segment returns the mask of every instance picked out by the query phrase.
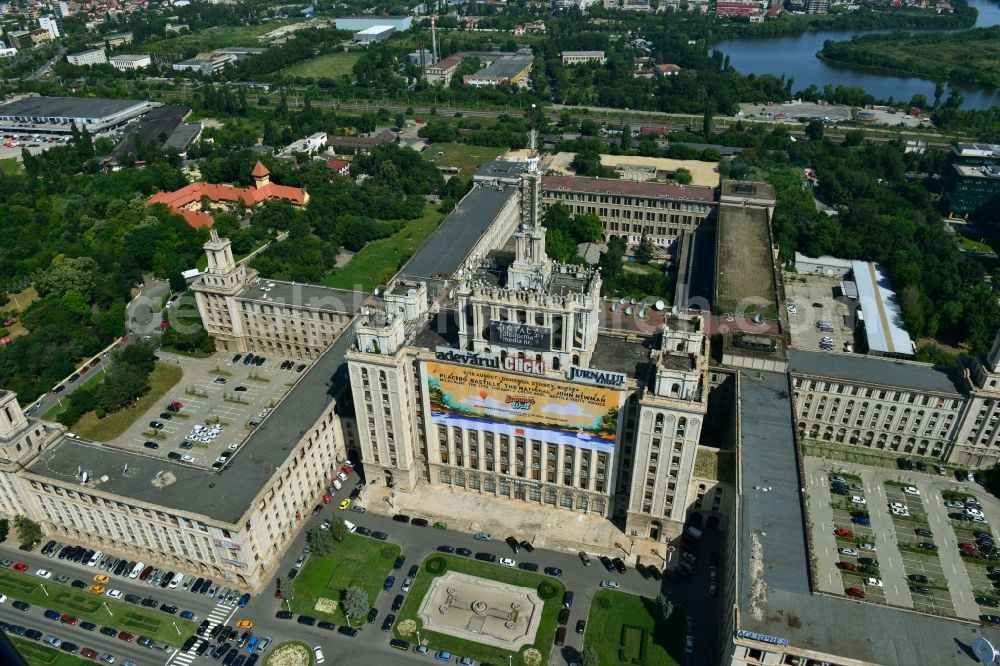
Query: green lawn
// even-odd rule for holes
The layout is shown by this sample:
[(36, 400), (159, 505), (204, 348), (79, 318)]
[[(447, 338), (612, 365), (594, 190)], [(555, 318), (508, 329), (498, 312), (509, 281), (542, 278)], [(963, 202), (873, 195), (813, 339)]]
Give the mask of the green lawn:
[(202, 51), (229, 46), (244, 46), (266, 48), (268, 44), (257, 37), (285, 25), (304, 21), (305, 19), (293, 19), (273, 21), (257, 25), (215, 26), (184, 35), (176, 35), (161, 39), (154, 39), (144, 42), (143, 47), (146, 51), (164, 52), (182, 52), (189, 49), (195, 49)]
[[(337, 624), (347, 624), (346, 619), (339, 609), (333, 614), (316, 610), (316, 603), (319, 598), (331, 599), (339, 603), (344, 589), (356, 585), (365, 589), (371, 602), (375, 601), (392, 566), (393, 562), (400, 552), (399, 546), (365, 537), (349, 534), (342, 543), (334, 542), (334, 550), (327, 556), (311, 555), (293, 582), (293, 595), (288, 604), (294, 612), (332, 621)], [(357, 625), (359, 620), (354, 619), (352, 624)]]
[[(429, 559), (439, 557), (447, 562), (447, 569), (519, 586), (535, 588), (543, 582), (549, 582), (557, 593), (544, 603), (542, 617), (532, 646), (542, 653), (542, 664), (547, 664), (554, 639), (561, 602), (566, 587), (556, 578), (461, 557), (435, 553)], [(445, 650), (457, 655), (495, 664), (508, 663), (508, 658), (512, 658), (512, 664), (523, 664), (519, 653), (423, 629), (417, 614), (421, 602), (435, 576), (422, 565), (397, 619), (394, 635), (415, 643), (415, 636), (402, 636), (395, 631), (400, 621), (407, 619), (414, 619), (420, 632), (420, 638), (433, 650)], [(602, 666), (609, 662), (601, 661)]]
[(148, 636), (158, 641), (180, 646), (196, 629), (196, 624), (158, 611), (148, 610), (85, 591), (81, 591), (53, 581), (44, 581), (32, 575), (0, 569), (0, 589), (9, 596), (43, 608), (49, 608), (100, 624), (126, 630), (139, 636)]
[(86, 664), (93, 664), (94, 662), (72, 655), (36, 642), (13, 635), (8, 636), (15, 647), (30, 666), (80, 666)]
[(984, 253), (991, 253), (994, 251), (992, 247), (982, 242), (977, 241), (963, 234), (957, 234), (957, 239), (961, 248), (961, 249)]
[(428, 204), (422, 217), (407, 222), (405, 227), (390, 237), (374, 240), (361, 249), (345, 267), (336, 270), (321, 282), (327, 286), (348, 289), (359, 288), (370, 292), (374, 287), (384, 283), (393, 276), (438, 225), (445, 216), (436, 207)]
[[(478, 167), (488, 161), (495, 159), (506, 150), (500, 147), (487, 147), (458, 143), (435, 143), (426, 149), (423, 154), (425, 158), (439, 167), (458, 167), (462, 176), (471, 177)], [(444, 154), (439, 156), (439, 152)]]
[(676, 607), (667, 624), (658, 623), (655, 618), (655, 600), (617, 591), (601, 589), (595, 593), (591, 605), (586, 631), (584, 645), (597, 649), (600, 665), (633, 664), (637, 666), (670, 666), (679, 664), (683, 662), (684, 615), (681, 609)]
[(98, 419), (94, 412), (85, 413), (72, 427), (75, 434), (87, 439), (104, 442), (112, 440), (119, 436), (144, 413), (155, 404), (174, 386), (180, 381), (184, 371), (178, 366), (158, 362), (149, 377), (150, 390), (132, 406), (121, 411), (106, 415), (103, 419)]
[(15, 158), (5, 158), (0, 160), (0, 172), (4, 175), (15, 175), (18, 171), (20, 167), (18, 162)]
[(312, 78), (338, 78), (343, 75), (351, 75), (355, 64), (360, 57), (360, 53), (354, 52), (338, 52), (321, 55), (299, 63), (280, 72), (282, 76)]

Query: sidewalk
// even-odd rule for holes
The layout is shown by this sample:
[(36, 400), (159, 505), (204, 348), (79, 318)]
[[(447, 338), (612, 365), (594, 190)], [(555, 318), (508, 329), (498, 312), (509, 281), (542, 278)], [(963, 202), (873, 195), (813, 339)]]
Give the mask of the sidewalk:
[(652, 553), (665, 554), (666, 544), (639, 538), (633, 540), (603, 516), (578, 512), (535, 503), (458, 490), (451, 487), (421, 484), (415, 493), (396, 492), (384, 487), (366, 487), (363, 498), (368, 510), (386, 516), (401, 513), (414, 517), (424, 517), (432, 523), (439, 521), (446, 523), (449, 529), (473, 533), (481, 531), (488, 532), (496, 539), (502, 539), (509, 535), (528, 541), (535, 547), (574, 553), (581, 551), (621, 558), (634, 565), (636, 561), (661, 566), (665, 563), (661, 557)]

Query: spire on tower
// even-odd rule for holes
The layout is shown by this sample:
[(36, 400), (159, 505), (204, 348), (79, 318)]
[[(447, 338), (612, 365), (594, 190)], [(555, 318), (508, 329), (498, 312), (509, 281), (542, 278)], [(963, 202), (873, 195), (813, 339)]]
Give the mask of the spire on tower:
[(537, 137), (537, 130), (536, 126), (537, 116), (537, 108), (535, 104), (531, 104), (531, 110), (529, 140), (529, 145), (530, 151), (527, 164), (529, 173), (537, 171), (538, 163), (538, 157), (536, 141)]

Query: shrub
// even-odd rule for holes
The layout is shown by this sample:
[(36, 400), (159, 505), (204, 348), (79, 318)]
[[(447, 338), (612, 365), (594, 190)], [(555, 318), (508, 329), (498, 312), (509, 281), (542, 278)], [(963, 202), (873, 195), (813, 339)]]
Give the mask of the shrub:
[(382, 558), (389, 559), (395, 559), (396, 555), (396, 550), (389, 546), (385, 546), (379, 551)]
[(534, 648), (527, 648), (522, 654), (523, 663), (527, 666), (539, 666), (542, 660), (540, 652)]
[(539, 596), (542, 600), (548, 600), (554, 598), (558, 592), (556, 588), (551, 583), (544, 581), (538, 585), (537, 589)]
[(425, 569), (430, 573), (436, 575), (442, 574), (447, 568), (447, 563), (442, 557), (431, 557), (425, 564)]
[(397, 632), (402, 636), (413, 636), (416, 632), (417, 626), (415, 621), (411, 619), (406, 619), (399, 623), (396, 628)]

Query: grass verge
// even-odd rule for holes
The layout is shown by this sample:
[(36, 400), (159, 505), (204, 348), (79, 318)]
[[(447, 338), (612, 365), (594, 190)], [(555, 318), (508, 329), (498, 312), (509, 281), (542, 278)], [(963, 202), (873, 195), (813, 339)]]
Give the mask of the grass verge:
[(81, 619), (124, 630), (179, 647), (196, 629), (195, 623), (157, 611), (150, 611), (85, 591), (79, 591), (62, 584), (50, 581), (45, 582), (33, 576), (5, 570), (0, 572), (0, 589), (10, 596), (38, 606), (73, 615)]
[(58, 650), (21, 637), (11, 635), (9, 638), (17, 650), (30, 666), (81, 666), (94, 663), (74, 655), (67, 654)]
[(445, 215), (428, 203), (425, 207), (423, 217), (405, 222), (406, 226), (391, 236), (370, 242), (359, 251), (346, 266), (335, 271), (321, 282), (326, 286), (347, 289), (362, 289), (370, 292), (375, 286), (385, 283), (410, 257), (438, 225)]
[(13, 176), (19, 171), (20, 166), (16, 158), (4, 158), (0, 160), (0, 173), (7, 176)]
[(439, 167), (458, 167), (462, 176), (469, 177), (475, 172), (477, 168), (486, 162), (495, 159), (504, 152), (505, 148), (479, 146), (460, 143), (435, 143), (425, 151), (424, 157)]
[[(105, 376), (103, 372), (96, 369), (79, 386), (76, 390), (85, 389), (91, 389), (101, 382)], [(49, 408), (46, 412), (42, 414), (41, 419), (53, 421), (64, 411), (64, 405), (59, 402)], [(68, 400), (68, 397), (64, 399)]]
[[(324, 556), (311, 555), (293, 582), (293, 595), (289, 602), (290, 609), (299, 614), (310, 615), (339, 624), (347, 624), (346, 618), (340, 610), (339, 605), (343, 591), (352, 586), (360, 586), (365, 590), (371, 603), (375, 601), (390, 570), (393, 562), (400, 552), (399, 545), (350, 534), (341, 543), (334, 542), (331, 553)], [(338, 608), (333, 614), (316, 610), (316, 603), (321, 597), (338, 602)], [(356, 618), (352, 623), (357, 626)]]
[(343, 75), (352, 75), (354, 65), (360, 57), (360, 53), (354, 52), (339, 52), (321, 55), (294, 65), (280, 72), (281, 76), (311, 78), (337, 78)]
[(550, 583), (557, 593), (545, 602), (533, 645), (523, 647), (518, 653), (424, 629), (416, 613), (432, 581), (438, 574), (432, 574), (422, 565), (397, 619), (393, 635), (414, 642), (415, 636), (402, 636), (395, 630), (402, 620), (409, 619), (415, 621), (421, 638), (432, 650), (445, 650), (457, 655), (474, 659), (478, 662), (507, 663), (509, 657), (515, 665), (523, 663), (520, 653), (529, 647), (537, 649), (542, 655), (542, 664), (548, 664), (565, 586), (559, 579), (551, 577), (460, 557), (435, 553), (432, 558), (441, 557), (447, 564), (447, 569), (505, 583), (534, 589), (544, 582)]
[(622, 592), (602, 589), (595, 592), (591, 605), (585, 636), (584, 644), (597, 650), (599, 664), (634, 664), (638, 666), (671, 666), (683, 663), (684, 623), (683, 613), (677, 608), (666, 623), (658, 622), (655, 615), (655, 600)]
[(180, 381), (184, 372), (179, 366), (162, 363), (158, 363), (149, 377), (150, 390), (132, 406), (121, 411), (106, 415), (103, 419), (98, 419), (94, 412), (85, 413), (72, 427), (74, 432), (81, 437), (96, 441), (109, 441), (119, 436), (151, 407), (162, 399), (164, 395)]

